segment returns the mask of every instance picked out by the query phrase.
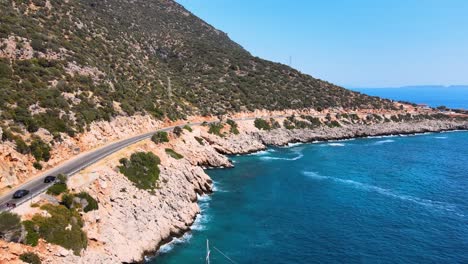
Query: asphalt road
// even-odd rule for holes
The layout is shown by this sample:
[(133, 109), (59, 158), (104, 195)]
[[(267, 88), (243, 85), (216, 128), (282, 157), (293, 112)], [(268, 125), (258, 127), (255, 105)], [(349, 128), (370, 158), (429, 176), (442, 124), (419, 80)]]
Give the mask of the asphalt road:
[[(171, 126), (151, 132), (143, 134), (119, 141), (110, 144), (92, 151), (79, 155), (60, 165), (48, 171), (43, 175), (21, 185), (16, 187), (6, 194), (0, 197), (0, 211), (6, 210), (10, 209), (5, 205), (8, 203), (13, 203), (17, 206), (21, 204), (33, 200), (31, 199), (46, 191), (46, 189), (53, 183), (44, 183), (44, 178), (49, 175), (55, 176), (59, 174), (64, 174), (70, 177), (85, 168), (112, 154), (121, 149), (145, 139), (150, 138), (155, 133), (159, 131), (170, 131), (176, 126)], [(13, 199), (12, 197), (14, 192), (21, 189), (30, 190), (28, 195), (20, 199)], [(233, 119), (237, 121), (256, 119), (255, 117), (251, 118), (245, 118)], [(195, 126), (203, 124), (200, 122), (198, 123), (187, 123), (188, 125)], [(278, 118), (285, 116), (273, 116), (271, 117)], [(217, 121), (212, 121), (207, 123), (219, 122)]]

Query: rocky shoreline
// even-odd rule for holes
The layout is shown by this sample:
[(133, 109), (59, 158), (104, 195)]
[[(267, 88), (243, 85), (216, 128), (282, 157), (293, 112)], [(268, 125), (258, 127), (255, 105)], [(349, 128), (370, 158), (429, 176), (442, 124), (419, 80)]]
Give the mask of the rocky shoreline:
[[(238, 122), (240, 134), (221, 137), (208, 133), (208, 127), (194, 127), (192, 132), (186, 131), (179, 137), (172, 137), (170, 143), (154, 144), (151, 140), (146, 140), (113, 155), (104, 161), (92, 166), (71, 178), (70, 188), (74, 191), (86, 191), (99, 202), (99, 209), (83, 215), (84, 229), (88, 236), (88, 248), (78, 256), (67, 250), (43, 241), (36, 247), (30, 247), (19, 244), (0, 242), (0, 262), (5, 261), (13, 263), (19, 254), (29, 251), (37, 253), (45, 263), (142, 263), (146, 256), (155, 255), (161, 246), (190, 231), (191, 227), (200, 211), (197, 201), (199, 195), (208, 194), (214, 190), (211, 178), (202, 169), (207, 168), (228, 168), (234, 166), (226, 155), (247, 154), (263, 150), (271, 146), (284, 146), (290, 143), (303, 143), (378, 136), (401, 135), (458, 130), (468, 130), (468, 120), (450, 120), (430, 120), (401, 123), (382, 123), (370, 125), (357, 124), (333, 128), (322, 126), (316, 129), (298, 129), (290, 130), (283, 128), (271, 130), (260, 130), (255, 127), (252, 120)], [(126, 157), (136, 151), (147, 151), (152, 152), (161, 158), (159, 187), (154, 194), (138, 189), (116, 169), (119, 158)], [(182, 154), (184, 158), (179, 160), (170, 157), (165, 153), (164, 148), (171, 148), (178, 153)]]
[[(308, 129), (288, 130), (283, 128), (267, 131), (250, 131), (245, 134), (236, 136), (231, 136), (228, 140), (208, 134), (203, 137), (208, 140), (215, 150), (225, 155), (244, 155), (264, 150), (271, 146), (285, 146), (292, 143), (303, 143), (322, 142), (340, 140), (347, 140), (357, 138), (363, 138), (385, 136), (414, 135), (428, 133), (435, 133), (451, 131), (468, 131), (468, 121), (461, 122), (455, 121), (422, 121), (424, 122), (403, 123), (393, 124), (389, 126), (388, 124), (378, 124), (369, 126), (365, 125), (358, 125), (339, 128), (321, 128), (313, 130)], [(167, 239), (166, 244), (174, 239), (182, 237), (186, 232), (190, 231), (190, 228)], [(160, 243), (154, 251), (144, 253), (143, 257), (154, 255), (164, 243)], [(213, 166), (205, 169), (216, 168), (220, 167)], [(239, 143), (245, 144), (241, 149)], [(225, 167), (230, 168), (234, 166), (233, 165)], [(195, 221), (197, 215), (192, 219)]]

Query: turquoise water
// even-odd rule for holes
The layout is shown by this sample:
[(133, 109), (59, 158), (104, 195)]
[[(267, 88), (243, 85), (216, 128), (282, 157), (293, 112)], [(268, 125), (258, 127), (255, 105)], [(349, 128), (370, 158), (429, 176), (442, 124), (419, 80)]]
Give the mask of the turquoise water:
[(388, 88), (350, 88), (353, 90), (361, 92), (369, 95), (392, 99), (412, 102), (420, 104), (426, 104), (430, 106), (435, 107), (443, 105), (452, 108), (457, 108), (468, 109), (468, 86), (452, 86), (448, 87), (438, 86), (418, 86), (414, 87)]
[(231, 157), (237, 166), (233, 169), (208, 170), (209, 175), (215, 180), (217, 190), (211, 197), (201, 197), (202, 214), (195, 223), (193, 232), (162, 249), (163, 253), (150, 263), (204, 263), (206, 238), (212, 244), (211, 263), (231, 263), (213, 247), (220, 250), (237, 263), (468, 263), (468, 131), (403, 137), (388, 137), (324, 143), (298, 145), (286, 148), (274, 148), (252, 155)]

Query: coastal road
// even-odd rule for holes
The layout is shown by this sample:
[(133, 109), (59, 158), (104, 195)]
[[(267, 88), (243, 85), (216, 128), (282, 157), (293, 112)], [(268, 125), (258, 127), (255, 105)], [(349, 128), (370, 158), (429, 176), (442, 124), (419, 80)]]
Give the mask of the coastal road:
[[(119, 150), (143, 140), (149, 138), (157, 132), (162, 131), (171, 131), (175, 126), (170, 126), (151, 132), (139, 135), (112, 143), (97, 149), (81, 154), (50, 170), (44, 174), (18, 186), (11, 190), (11, 191), (0, 197), (0, 211), (8, 210), (7, 203), (13, 203), (17, 206), (23, 203), (30, 201), (35, 197), (46, 191), (51, 184), (44, 183), (44, 179), (47, 175), (51, 175), (55, 176), (59, 174), (64, 174), (70, 177), (83, 169), (116, 152)], [(12, 199), (13, 193), (19, 189), (23, 189), (31, 191), (28, 195), (20, 199)], [(254, 120), (257, 117), (252, 117), (250, 118), (244, 118), (232, 119), (238, 121)], [(200, 122), (196, 123), (189, 123), (178, 125), (181, 126), (187, 125), (196, 126), (200, 125), (203, 123)], [(281, 118), (286, 116), (270, 116), (273, 118)], [(210, 121), (209, 123), (220, 122), (218, 121)], [(266, 119), (271, 117), (262, 117)]]

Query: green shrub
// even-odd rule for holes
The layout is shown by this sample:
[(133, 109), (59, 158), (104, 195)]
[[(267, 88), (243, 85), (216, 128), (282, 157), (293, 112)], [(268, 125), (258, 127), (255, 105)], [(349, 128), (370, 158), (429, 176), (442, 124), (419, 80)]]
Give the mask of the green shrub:
[(301, 116), (301, 118), (305, 119), (310, 122), (309, 128), (314, 128), (318, 127), (322, 125), (322, 123), (318, 117), (306, 116)]
[(57, 179), (59, 183), (64, 183), (65, 185), (68, 181), (68, 177), (64, 174), (58, 174), (57, 177)]
[(208, 133), (220, 136), (224, 136), (221, 133), (222, 128), (223, 130), (224, 125), (222, 123), (218, 122), (216, 123), (211, 123), (209, 124), (209, 128)]
[(166, 154), (168, 154), (170, 156), (175, 159), (182, 159), (183, 157), (184, 156), (176, 152), (172, 149), (168, 148), (165, 149)]
[(67, 249), (71, 249), (77, 256), (81, 250), (87, 247), (87, 239), (86, 235), (82, 230), (83, 222), (79, 213), (73, 209), (70, 210), (62, 205), (52, 205), (48, 204), (41, 207), (41, 208), (49, 213), (50, 217), (37, 214), (31, 220), (40, 237), (50, 243), (59, 245)]
[(293, 123), (289, 120), (288, 119), (284, 119), (283, 124), (284, 128), (288, 129), (289, 130), (294, 129), (295, 127)]
[(270, 122), (271, 126), (272, 129), (276, 129), (281, 128), (281, 124), (280, 126), (279, 122), (272, 118), (270, 118)]
[(159, 177), (160, 172), (158, 166), (160, 164), (160, 160), (157, 156), (150, 152), (138, 152), (131, 155), (130, 160), (124, 159), (120, 159), (121, 166), (118, 167), (121, 173), (125, 175), (130, 181), (134, 183), (137, 188), (142, 189), (148, 190), (152, 190), (156, 187), (156, 183)]
[(34, 253), (30, 252), (26, 253), (24, 253), (19, 256), (20, 260), (21, 260), (26, 263), (35, 264), (41, 264), (41, 261), (38, 255)]
[(341, 127), (340, 123), (335, 120), (328, 122), (327, 125), (328, 126), (331, 128), (337, 127)]
[(68, 208), (69, 209), (73, 208), (74, 204), (74, 195), (70, 193), (66, 193), (62, 196), (61, 200), (61, 204)]
[(31, 154), (35, 157), (36, 161), (42, 161), (42, 160), (47, 162), (50, 158), (50, 153), (51, 147), (46, 143), (39, 138), (35, 137), (32, 142), (30, 146)]
[(226, 123), (229, 125), (230, 125), (230, 133), (235, 134), (235, 135), (239, 134), (238, 125), (234, 120), (230, 119), (228, 119)]
[(28, 245), (34, 246), (38, 246), (39, 234), (35, 228), (34, 222), (30, 221), (32, 220), (27, 220), (22, 223), (27, 233), (26, 234), (25, 240), (24, 243)]
[(254, 122), (255, 127), (261, 130), (271, 130), (271, 127), (269, 123), (265, 120), (260, 118), (256, 118)]
[(183, 131), (181, 127), (177, 126), (175, 128), (174, 126), (173, 133), (173, 134), (177, 136), (178, 137), (180, 137), (182, 135)]
[(194, 137), (199, 144), (203, 146), (205, 145), (204, 142), (204, 140), (202, 138), (198, 137), (194, 136), (196, 137)]
[(30, 153), (30, 149), (28, 145), (20, 138), (17, 138), (15, 141), (16, 146), (15, 150), (24, 155)]
[(194, 131), (193, 130), (189, 125), (186, 125), (182, 128), (190, 132)]
[(38, 162), (37, 161), (33, 163), (33, 167), (38, 170), (42, 170), (43, 166)]
[(16, 242), (20, 239), (21, 235), (21, 229), (22, 229), (20, 217), (17, 214), (8, 212), (6, 211), (2, 211), (4, 212), (0, 212), (0, 238), (1, 238), (6, 241), (11, 242), (11, 241)]
[(96, 210), (100, 207), (98, 207), (98, 202), (90, 195), (86, 192), (81, 192), (75, 195), (75, 196), (86, 200), (87, 204), (83, 209), (84, 212), (88, 212), (91, 211)]
[(168, 133), (164, 131), (159, 131), (153, 135), (151, 139), (153, 142), (157, 144), (165, 142), (169, 142)]
[(57, 182), (48, 188), (46, 193), (50, 195), (58, 196), (59, 195), (63, 193), (67, 192), (67, 184), (62, 182)]

